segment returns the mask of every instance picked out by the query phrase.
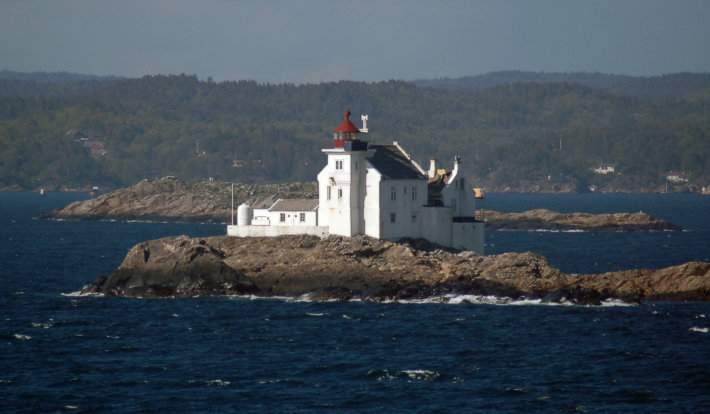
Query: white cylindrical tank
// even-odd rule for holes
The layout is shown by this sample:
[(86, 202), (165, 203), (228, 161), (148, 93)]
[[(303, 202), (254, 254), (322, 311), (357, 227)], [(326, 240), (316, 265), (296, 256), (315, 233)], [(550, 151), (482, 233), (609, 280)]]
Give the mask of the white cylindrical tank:
[(247, 226), (251, 225), (252, 219), (252, 207), (246, 204), (240, 204), (237, 210), (237, 226)]

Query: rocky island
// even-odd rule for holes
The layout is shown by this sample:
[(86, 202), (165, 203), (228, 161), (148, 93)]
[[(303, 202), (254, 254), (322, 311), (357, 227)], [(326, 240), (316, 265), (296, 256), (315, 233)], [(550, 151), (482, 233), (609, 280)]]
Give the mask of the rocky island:
[(120, 266), (107, 277), (100, 277), (85, 287), (83, 293), (136, 297), (190, 297), (204, 295), (308, 296), (312, 300), (344, 300), (355, 299), (375, 301), (434, 298), (450, 294), (489, 295), (514, 299), (524, 298), (555, 302), (568, 302), (580, 304), (598, 304), (607, 299), (619, 299), (630, 302), (667, 300), (710, 301), (710, 263), (691, 263), (659, 270), (633, 270), (591, 275), (569, 275), (551, 266), (544, 257), (528, 252), (481, 256), (474, 253), (443, 249), (424, 240), (405, 240), (398, 243), (378, 240), (363, 236), (349, 237), (332, 236), (322, 239), (312, 236), (299, 235), (268, 238), (243, 238), (220, 236), (206, 238), (170, 237), (139, 243), (131, 249)]
[[(189, 184), (172, 176), (156, 180), (144, 180), (132, 187), (118, 190), (88, 200), (75, 202), (67, 206), (42, 214), (39, 218), (73, 220), (157, 221), (162, 222), (227, 223), (231, 220), (231, 184), (216, 182)], [(539, 209), (520, 213), (506, 213), (489, 210), (480, 210), (478, 215), (485, 218), (487, 230), (574, 230), (597, 231), (646, 231), (657, 230), (678, 231), (683, 229), (666, 221), (656, 219), (642, 212), (605, 214), (573, 213), (566, 214)], [(274, 202), (279, 198), (317, 198), (318, 190), (316, 182), (309, 183), (274, 184), (264, 185), (234, 184), (234, 206), (246, 201)]]
[[(201, 223), (216, 223), (225, 224), (229, 222), (231, 217), (231, 184), (222, 182), (206, 182), (191, 184), (173, 177), (165, 177), (157, 180), (144, 180), (131, 187), (117, 190), (83, 201), (77, 201), (65, 207), (40, 214), (41, 219), (90, 220), (138, 221)], [(316, 183), (305, 183), (254, 185), (234, 183), (234, 196), (235, 206), (245, 200), (289, 198), (317, 198), (318, 190)]]
[(489, 210), (484, 210), (479, 213), (486, 220), (486, 229), (528, 231), (540, 230), (561, 231), (573, 231), (577, 230), (606, 232), (611, 231), (683, 231), (681, 227), (663, 220), (656, 219), (643, 212), (629, 213), (618, 213), (596, 214), (576, 212), (572, 213), (561, 213), (544, 209), (537, 209), (518, 213), (505, 213)]
[[(121, 265), (108, 276), (100, 277), (84, 288), (83, 293), (136, 297), (189, 297), (207, 295), (307, 296), (313, 300), (354, 299), (375, 301), (438, 298), (448, 295), (480, 295), (514, 299), (523, 298), (597, 305), (608, 298), (633, 302), (657, 300), (710, 300), (710, 263), (692, 263), (660, 270), (635, 270), (592, 275), (569, 275), (551, 266), (544, 257), (528, 252), (481, 256), (471, 252), (446, 249), (422, 239), (389, 242), (363, 236), (349, 237), (331, 236), (321, 239), (314, 236), (299, 235), (268, 238), (244, 238), (221, 236), (197, 239), (177, 236), (142, 242), (132, 248)], [(170, 177), (152, 181), (145, 180), (136, 185), (43, 214), (43, 218), (83, 220), (128, 220), (225, 223), (231, 218), (231, 184), (215, 182), (191, 184)], [(625, 213), (594, 215), (583, 213), (563, 214), (540, 209), (521, 213), (503, 213), (486, 210), (480, 212), (491, 229), (518, 230), (578, 230), (611, 231), (674, 230), (681, 228), (641, 213)], [(234, 185), (234, 204), (249, 200), (274, 201), (279, 198), (316, 198), (316, 183), (297, 184)]]

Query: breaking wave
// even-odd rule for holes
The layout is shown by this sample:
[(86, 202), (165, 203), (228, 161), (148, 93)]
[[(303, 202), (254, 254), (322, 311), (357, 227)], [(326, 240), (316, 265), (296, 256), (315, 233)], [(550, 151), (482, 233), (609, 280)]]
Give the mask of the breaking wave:
[(395, 381), (402, 380), (410, 382), (417, 381), (434, 381), (439, 380), (443, 377), (437, 372), (429, 370), (420, 369), (397, 371), (391, 371), (383, 369), (369, 370), (366, 375), (368, 377), (373, 378), (377, 381)]
[[(515, 298), (490, 295), (458, 294), (447, 294), (417, 299), (397, 299), (373, 300), (370, 302), (389, 304), (393, 303), (408, 304), (440, 304), (453, 305), (470, 304), (493, 305), (503, 306), (507, 305), (516, 306), (532, 306), (536, 305), (547, 306), (595, 306), (593, 305), (581, 305), (570, 301), (554, 302), (548, 301), (538, 298)], [(313, 294), (308, 293), (297, 297), (279, 296), (237, 295), (230, 296), (230, 298), (238, 299), (257, 300), (275, 300), (290, 303), (297, 303), (302, 302), (306, 303), (317, 302), (322, 303), (344, 301), (341, 299), (313, 299)], [(607, 307), (623, 307), (636, 306), (636, 304), (625, 302), (619, 299), (612, 298), (602, 301), (600, 306)], [(371, 300), (358, 297), (347, 300), (349, 302), (367, 302)]]

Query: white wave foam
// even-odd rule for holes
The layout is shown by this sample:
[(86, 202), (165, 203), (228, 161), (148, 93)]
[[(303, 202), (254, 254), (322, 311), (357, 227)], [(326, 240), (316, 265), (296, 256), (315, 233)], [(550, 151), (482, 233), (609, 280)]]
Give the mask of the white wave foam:
[(35, 328), (39, 328), (48, 329), (54, 326), (54, 320), (50, 318), (47, 322), (34, 322), (30, 325)]
[(222, 387), (230, 385), (231, 383), (230, 381), (226, 381), (219, 379), (216, 379), (212, 380), (187, 380), (188, 384), (200, 384), (200, 383), (204, 384), (208, 386), (217, 386)]
[(694, 327), (696, 326), (689, 328), (689, 331), (693, 332), (706, 333), (710, 332), (710, 328), (706, 327)]
[(573, 229), (561, 230), (541, 229), (535, 229), (534, 232), (539, 232), (560, 233), (581, 233), (588, 232), (588, 230), (580, 229)]
[(91, 297), (104, 296), (100, 293), (83, 293), (80, 291), (74, 291), (76, 292), (65, 293), (61, 293), (61, 296), (68, 297)]
[(602, 301), (601, 306), (608, 307), (627, 307), (636, 306), (635, 304), (622, 301), (623, 300), (612, 298)]
[[(290, 297), (286, 296), (262, 296), (251, 294), (246, 295), (229, 295), (229, 298), (234, 299), (260, 300), (274, 300), (286, 302), (290, 303), (297, 302), (299, 298)], [(307, 300), (299, 300), (304, 302)]]
[(431, 380), (439, 378), (440, 374), (436, 372), (428, 370), (416, 369), (418, 370), (406, 370), (401, 373), (405, 374), (408, 377), (412, 379), (421, 380)]
[[(581, 306), (570, 301), (556, 302), (546, 302), (538, 298), (524, 298), (515, 299), (508, 297), (501, 297), (490, 295), (454, 294), (446, 294), (420, 299), (389, 299), (380, 301), (377, 303), (390, 304), (394, 303), (407, 304), (448, 304), (452, 305), (467, 304), (503, 305), (524, 306), (534, 305), (551, 306)], [(298, 297), (276, 296), (238, 295), (233, 295), (229, 298), (239, 299), (258, 300), (277, 300), (290, 303), (307, 302), (340, 302), (341, 299), (318, 300), (312, 299), (310, 294), (305, 294)], [(617, 299), (607, 299), (601, 303), (601, 306), (609, 307), (622, 306), (635, 306), (635, 304), (627, 303)], [(348, 302), (360, 302), (367, 301), (360, 298), (348, 299)]]
[(557, 302), (544, 302), (540, 299), (535, 299), (525, 298), (515, 299), (508, 297), (501, 297), (490, 295), (453, 294), (445, 294), (447, 295), (438, 296), (422, 299), (409, 299), (390, 302), (417, 304), (446, 304), (457, 305), (466, 303), (471, 304), (504, 305), (536, 305), (559, 306), (571, 306), (575, 304), (569, 302), (555, 303)]
[(284, 382), (289, 382), (293, 381), (293, 380), (285, 378), (277, 378), (279, 379), (265, 380), (260, 380), (256, 382), (261, 385), (270, 384), (276, 384)]
[[(476, 304), (524, 306), (536, 305), (549, 306), (581, 306), (570, 301), (556, 302), (546, 302), (538, 298), (524, 298), (515, 299), (507, 297), (461, 294), (448, 294), (446, 295), (438, 296), (424, 299), (400, 300), (399, 303), (412, 303), (416, 304), (425, 303), (430, 303), (449, 304), (456, 305), (464, 303)], [(609, 307), (622, 306), (635, 306), (634, 304), (625, 302), (618, 299), (607, 299), (601, 303), (601, 306)]]
[(439, 379), (441, 375), (434, 371), (422, 369), (415, 369), (413, 370), (406, 370), (393, 372), (388, 370), (372, 370), (368, 372), (368, 376), (374, 376), (377, 381), (394, 381), (398, 380), (417, 381), (430, 381)]
[[(516, 299), (508, 297), (501, 297), (490, 295), (454, 294), (444, 294), (446, 295), (435, 296), (422, 299), (389, 299), (378, 302), (388, 304), (394, 303), (411, 304), (449, 304), (453, 305), (464, 304), (514, 305), (575, 306), (580, 306), (570, 301), (558, 302), (545, 302), (541, 299), (524, 298)], [(234, 299), (259, 300), (275, 300), (290, 303), (295, 303), (304, 302), (308, 303), (315, 302), (340, 302), (342, 299), (334, 299), (320, 300), (312, 299), (311, 293), (307, 293), (298, 297), (280, 296), (261, 296), (252, 294), (244, 295), (230, 295), (229, 298)], [(607, 307), (624, 306), (635, 306), (635, 304), (624, 302), (618, 299), (607, 299), (601, 303), (601, 306)], [(100, 293), (81, 293), (81, 291), (60, 294), (65, 297), (89, 297), (104, 296)], [(348, 300), (350, 302), (362, 302), (366, 300), (359, 298), (353, 298)], [(312, 314), (308, 313), (309, 316), (323, 316), (323, 314)], [(172, 317), (179, 317), (175, 313)], [(702, 315), (698, 317), (706, 317)]]
[(228, 386), (231, 384), (230, 381), (224, 381), (220, 379), (217, 379), (213, 380), (206, 381), (207, 386), (217, 386), (221, 387)]
[(31, 336), (22, 334), (15, 333), (17, 334), (14, 334), (14, 338), (15, 338), (19, 340), (30, 340), (31, 338)]

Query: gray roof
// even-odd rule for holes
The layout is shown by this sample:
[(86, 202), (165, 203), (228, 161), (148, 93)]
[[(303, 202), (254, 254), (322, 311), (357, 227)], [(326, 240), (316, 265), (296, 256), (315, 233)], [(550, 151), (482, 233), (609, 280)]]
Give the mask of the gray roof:
[(250, 205), (254, 209), (269, 209), (277, 200), (278, 202), (278, 197), (274, 195), (270, 195), (248, 200), (243, 203)]
[(319, 204), (319, 199), (280, 199), (268, 209), (271, 211), (315, 211)]
[(427, 179), (403, 153), (395, 145), (371, 145), (369, 149), (375, 149), (375, 153), (367, 159), (373, 167), (386, 179), (400, 179), (404, 180), (415, 179)]

